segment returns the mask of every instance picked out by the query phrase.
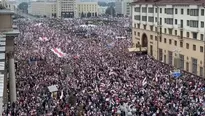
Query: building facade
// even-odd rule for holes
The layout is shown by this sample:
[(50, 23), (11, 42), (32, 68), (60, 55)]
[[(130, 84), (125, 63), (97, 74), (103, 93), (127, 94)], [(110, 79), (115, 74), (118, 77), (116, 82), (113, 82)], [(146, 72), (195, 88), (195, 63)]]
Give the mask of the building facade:
[(142, 47), (147, 47), (148, 54), (152, 56), (156, 59), (162, 62), (172, 65), (181, 69), (192, 73), (201, 76), (205, 76), (205, 43), (204, 39), (205, 29), (204, 23), (205, 21), (204, 4), (197, 0), (189, 0), (189, 2), (183, 1), (178, 1), (173, 0), (169, 1), (163, 0), (158, 0), (154, 2), (151, 0), (141, 0), (132, 4), (132, 23), (133, 31), (132, 35), (133, 45), (137, 47), (139, 45)]
[(115, 11), (117, 15), (131, 16), (131, 5), (130, 4), (134, 1), (132, 0), (116, 0), (115, 5)]
[(97, 0), (77, 0), (76, 4), (77, 8), (76, 11), (77, 9), (77, 15), (76, 13), (77, 17), (89, 17), (98, 16), (98, 4)]
[(56, 17), (57, 15), (57, 13), (56, 2), (31, 2), (30, 9), (29, 11), (32, 12), (29, 14), (41, 16), (52, 17)]
[(74, 18), (76, 13), (76, 0), (57, 0), (57, 17), (60, 18)]

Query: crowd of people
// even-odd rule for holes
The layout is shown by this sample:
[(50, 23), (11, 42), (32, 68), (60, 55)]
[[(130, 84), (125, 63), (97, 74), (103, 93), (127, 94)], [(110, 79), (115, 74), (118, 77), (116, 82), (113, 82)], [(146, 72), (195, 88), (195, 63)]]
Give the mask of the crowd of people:
[[(128, 51), (128, 47), (132, 46), (131, 39), (131, 33), (128, 28), (131, 22), (128, 18), (117, 18), (111, 23), (106, 23), (102, 22), (93, 27), (83, 27), (79, 25), (88, 25), (87, 20), (79, 19), (59, 20), (61, 19), (45, 19), (32, 21), (30, 20), (18, 20), (16, 23), (20, 31), (20, 35), (15, 40), (15, 59), (17, 62), (16, 76), (17, 82), (17, 101), (13, 103), (4, 104), (4, 109), (3, 116), (9, 115), (12, 116), (113, 116), (117, 115), (124, 116), (185, 116), (189, 115), (196, 116), (205, 116), (204, 106), (205, 94), (204, 95), (205, 79), (186, 73), (177, 79), (173, 78), (169, 73), (174, 69), (171, 66), (158, 62), (148, 55), (137, 55)], [(49, 92), (48, 86), (57, 85), (57, 92)], [(54, 48), (60, 48), (63, 54), (61, 58), (58, 52), (55, 53), (51, 50)], [(41, 40), (38, 38), (45, 38), (47, 39)]]

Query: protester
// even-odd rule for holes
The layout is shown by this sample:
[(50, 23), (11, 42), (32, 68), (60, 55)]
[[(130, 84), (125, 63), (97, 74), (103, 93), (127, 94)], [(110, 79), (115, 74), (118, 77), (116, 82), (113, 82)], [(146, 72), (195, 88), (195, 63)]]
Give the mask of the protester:
[[(133, 53), (129, 53), (127, 48), (131, 46), (131, 33), (127, 31), (131, 23), (130, 18), (114, 18), (112, 23), (100, 23), (95, 26), (86, 26), (86, 20), (78, 19), (65, 20), (53, 19), (46, 19), (34, 21), (24, 21), (20, 20), (16, 22), (21, 33), (15, 40), (15, 59), (18, 63), (16, 72), (17, 84), (17, 101), (13, 103), (4, 104), (4, 111), (3, 116), (9, 115), (14, 116), (58, 116), (110, 116), (119, 114), (123, 116), (187, 116), (185, 115), (201, 116), (205, 115), (203, 108), (205, 97), (204, 91), (205, 83), (204, 79), (184, 72), (180, 78), (175, 79), (169, 74), (174, 68), (156, 61), (151, 56), (145, 55), (137, 55)], [(48, 86), (58, 85), (58, 90), (56, 94), (48, 91)]]

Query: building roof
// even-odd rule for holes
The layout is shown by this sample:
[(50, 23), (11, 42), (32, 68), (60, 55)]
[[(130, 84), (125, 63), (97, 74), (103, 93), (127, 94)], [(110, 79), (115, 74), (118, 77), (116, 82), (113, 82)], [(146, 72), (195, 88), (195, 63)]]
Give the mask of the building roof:
[(137, 4), (151, 4), (166, 5), (200, 5), (205, 6), (205, 0), (137, 0), (131, 4), (134, 4), (132, 5)]

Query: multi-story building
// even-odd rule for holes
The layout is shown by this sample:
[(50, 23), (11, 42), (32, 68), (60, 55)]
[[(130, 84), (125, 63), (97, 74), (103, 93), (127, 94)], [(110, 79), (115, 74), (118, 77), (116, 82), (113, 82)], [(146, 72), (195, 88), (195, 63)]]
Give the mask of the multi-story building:
[(131, 16), (131, 8), (130, 4), (134, 1), (132, 0), (116, 0), (115, 5), (115, 11), (117, 15)]
[(30, 13), (30, 14), (35, 15), (50, 17), (56, 17), (57, 15), (57, 13), (56, 2), (48, 1), (50, 2), (31, 2), (30, 11), (29, 9)]
[(76, 13), (76, 0), (57, 0), (57, 17), (60, 18), (74, 18)]
[(76, 4), (77, 8), (76, 11), (77, 9), (77, 15), (76, 13), (77, 17), (88, 17), (97, 16), (98, 14), (98, 4), (97, 0), (77, 0)]
[(167, 1), (167, 0), (140, 0), (136, 2), (133, 2), (132, 7), (132, 21), (133, 32), (132, 38), (134, 45), (143, 47), (147, 48), (147, 53), (160, 61), (174, 66), (186, 71), (196, 74), (200, 76), (205, 76), (205, 32), (205, 7), (204, 5), (205, 1), (195, 0), (184, 1), (184, 0), (180, 1), (172, 0)]

